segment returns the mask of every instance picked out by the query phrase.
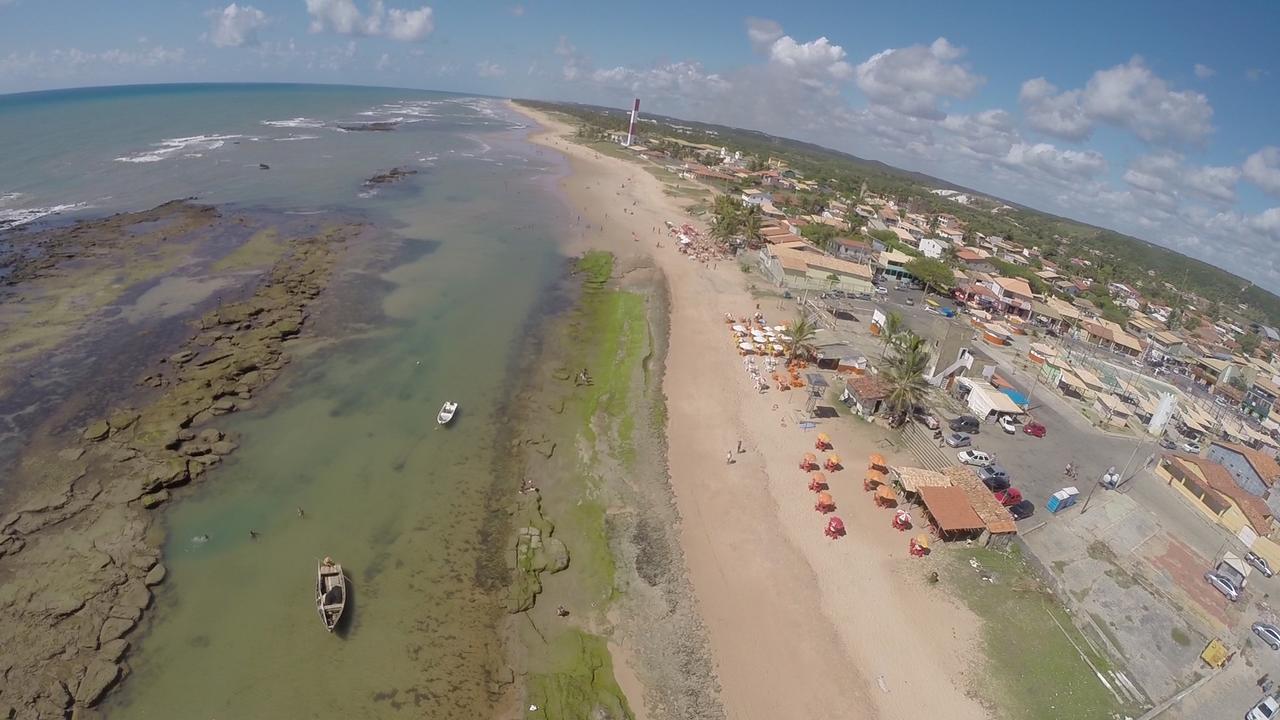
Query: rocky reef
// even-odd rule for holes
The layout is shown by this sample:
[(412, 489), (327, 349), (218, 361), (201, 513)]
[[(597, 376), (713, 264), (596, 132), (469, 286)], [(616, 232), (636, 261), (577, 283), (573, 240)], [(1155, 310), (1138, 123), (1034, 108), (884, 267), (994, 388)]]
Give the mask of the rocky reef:
[[(136, 400), (84, 425), (70, 445), (51, 453), (26, 453), (18, 470), (26, 483), (6, 499), (7, 511), (0, 523), (0, 718), (66, 718), (94, 705), (128, 674), (129, 637), (152, 602), (152, 588), (165, 580), (166, 570), (151, 527), (155, 511), (184, 486), (200, 480), (238, 445), (234, 436), (216, 427), (219, 416), (250, 408), (257, 396), (291, 361), (286, 349), (307, 324), (309, 307), (327, 286), (337, 254), (353, 229), (341, 226), (289, 240), (283, 254), (247, 298), (203, 313), (187, 340), (159, 360), (138, 382)], [(26, 274), (48, 271), (34, 266)]]

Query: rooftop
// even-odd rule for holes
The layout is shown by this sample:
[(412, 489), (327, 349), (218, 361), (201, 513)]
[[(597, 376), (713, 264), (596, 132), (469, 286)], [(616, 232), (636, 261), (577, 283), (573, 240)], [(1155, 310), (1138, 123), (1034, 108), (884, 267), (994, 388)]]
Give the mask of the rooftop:
[(1272, 457), (1264, 453), (1242, 445), (1220, 441), (1216, 441), (1211, 444), (1233, 451), (1242, 455), (1268, 487), (1280, 480), (1280, 464)]
[(1261, 536), (1270, 533), (1272, 514), (1266, 503), (1237, 485), (1227, 469), (1220, 464), (1207, 459), (1180, 453), (1170, 453), (1163, 456), (1171, 462), (1181, 466), (1184, 472), (1195, 469), (1194, 475), (1203, 479), (1209, 489), (1230, 500), (1239, 507), (1255, 531)]

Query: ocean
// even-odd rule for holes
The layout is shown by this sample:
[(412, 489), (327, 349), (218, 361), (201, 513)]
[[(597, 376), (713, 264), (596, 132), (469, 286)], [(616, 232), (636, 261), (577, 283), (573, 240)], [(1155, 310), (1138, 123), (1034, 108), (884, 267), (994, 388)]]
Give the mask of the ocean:
[[(495, 461), (511, 441), (502, 435), (504, 404), (519, 383), (513, 376), (538, 307), (563, 270), (558, 243), (565, 212), (553, 184), (565, 171), (561, 161), (525, 142), (525, 120), (497, 100), (397, 89), (291, 85), (174, 85), (75, 90), (0, 96), (0, 227), (143, 209), (177, 198), (268, 212), (309, 213), (336, 210), (361, 215), (380, 229), (393, 259), (373, 278), (340, 280), (322, 302), (345, 307), (344, 327), (360, 329), (299, 357), (256, 410), (226, 417), (223, 427), (241, 434), (241, 447), (223, 466), (165, 511), (163, 546), (169, 573), (141, 627), (130, 636), (130, 675), (103, 705), (109, 718), (476, 718), (489, 713), (488, 672), (501, 662), (499, 599), (478, 578), (507, 538), (486, 536), (486, 514), (496, 493), (515, 492), (520, 479), (495, 477)], [(349, 624), (335, 636), (325, 633), (314, 610), (314, 564), (325, 555), (344, 563), (353, 586)], [(419, 171), (396, 185), (368, 188), (363, 180), (395, 166)], [(447, 398), (461, 402), (459, 417), (447, 430), (436, 427), (435, 412)]]

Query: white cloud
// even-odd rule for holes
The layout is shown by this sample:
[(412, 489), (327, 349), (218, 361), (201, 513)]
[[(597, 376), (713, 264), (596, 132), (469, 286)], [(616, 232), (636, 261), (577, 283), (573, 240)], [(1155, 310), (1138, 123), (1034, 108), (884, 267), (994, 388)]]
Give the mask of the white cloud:
[(424, 6), (414, 10), (390, 9), (387, 14), (387, 35), (392, 39), (405, 42), (414, 42), (421, 41), (434, 30), (434, 21), (432, 7)]
[(753, 48), (758, 52), (767, 52), (776, 40), (780, 39), (784, 35), (781, 25), (775, 21), (768, 19), (748, 17), (746, 21), (748, 38)]
[(1219, 205), (1230, 205), (1236, 201), (1236, 185), (1241, 175), (1241, 169), (1229, 166), (1188, 166), (1180, 155), (1168, 151), (1136, 158), (1123, 176), (1124, 181), (1138, 190), (1149, 194), (1151, 200), (1159, 203), (1163, 206), (1172, 206), (1192, 200), (1204, 201)]
[(311, 18), (309, 29), (314, 33), (329, 31), (343, 35), (366, 36), (386, 36), (398, 41), (421, 41), (434, 30), (433, 9), (427, 5), (414, 10), (386, 9), (382, 0), (372, 0), (368, 14), (361, 13), (354, 0), (306, 0), (307, 11)]
[(257, 30), (269, 23), (266, 14), (260, 10), (249, 5), (239, 5), (233, 2), (221, 10), (211, 10), (206, 15), (211, 18), (212, 25), (209, 34), (210, 42), (217, 47), (233, 47), (254, 46), (258, 44)]
[(574, 81), (586, 75), (590, 64), (588, 60), (583, 54), (579, 53), (576, 47), (570, 43), (567, 37), (561, 35), (553, 52), (557, 56), (563, 58), (562, 74), (564, 79), (568, 81)]
[(392, 64), (391, 56), (387, 53), (382, 53), (375, 67), (375, 70), (381, 72), (390, 68)]
[(1004, 162), (1017, 168), (1025, 168), (1039, 171), (1060, 180), (1075, 180), (1095, 177), (1106, 170), (1106, 161), (1100, 153), (1093, 151), (1062, 150), (1048, 143), (1039, 143), (1031, 144), (1020, 142), (1013, 145), (1004, 158)]
[(956, 62), (965, 51), (952, 45), (944, 38), (939, 38), (928, 46), (917, 45), (904, 48), (888, 49), (874, 55), (856, 68), (857, 85), (871, 102), (889, 107), (905, 115), (929, 119), (941, 119), (945, 114), (938, 105), (943, 98), (967, 98), (986, 80)]
[(483, 78), (495, 78), (504, 76), (507, 72), (501, 65), (487, 61), (481, 61), (476, 64), (476, 71), (477, 75)]
[(842, 47), (833, 44), (825, 37), (799, 44), (793, 38), (785, 35), (776, 39), (769, 50), (770, 61), (778, 64), (802, 74), (827, 74), (836, 79), (847, 79), (853, 74), (853, 67), (845, 60), (846, 54)]
[(1214, 69), (1204, 64), (1196, 63), (1193, 68), (1194, 73), (1197, 78), (1203, 79), (1207, 79), (1214, 76), (1216, 72)]
[(1019, 92), (1019, 102), (1029, 125), (1035, 129), (1053, 136), (1076, 141), (1086, 138), (1092, 132), (1092, 122), (1085, 114), (1080, 103), (1080, 90), (1060, 93), (1057, 88), (1042, 77), (1024, 81)]
[(1157, 143), (1193, 143), (1203, 141), (1212, 131), (1212, 109), (1204, 95), (1193, 91), (1175, 91), (1148, 69), (1140, 58), (1135, 57), (1127, 64), (1096, 72), (1086, 86), (1083, 97), (1084, 110), (1093, 118), (1129, 129), (1142, 140)]
[(1248, 180), (1270, 194), (1280, 196), (1280, 147), (1272, 146), (1267, 146), (1250, 155), (1245, 161), (1242, 168), (1244, 178)]
[(1146, 142), (1164, 145), (1199, 144), (1212, 132), (1212, 108), (1204, 94), (1192, 91), (1176, 91), (1147, 67), (1141, 58), (1135, 57), (1125, 64), (1095, 72), (1083, 89), (1062, 92), (1043, 78), (1036, 78), (1023, 84), (1019, 97), (1030, 126), (1051, 135), (1077, 141), (1088, 137), (1096, 123), (1100, 122), (1127, 129)]

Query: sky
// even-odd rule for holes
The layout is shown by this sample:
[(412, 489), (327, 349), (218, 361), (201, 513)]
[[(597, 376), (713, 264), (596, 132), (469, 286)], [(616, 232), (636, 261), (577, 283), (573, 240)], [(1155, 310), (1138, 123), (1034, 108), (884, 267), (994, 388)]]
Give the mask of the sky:
[(1040, 209), (1119, 230), (1213, 263), (1280, 293), (1280, 48), (1272, 36), (1280, 24), (1280, 2), (1203, 3), (1182, 0), (1066, 3), (770, 2), (699, 3), (652, 0), (642, 3), (467, 2), (420, 4), (420, 0), (254, 0), (227, 4), (189, 0), (0, 0), (0, 93), (92, 85), (197, 81), (283, 81), (366, 84), (588, 102), (625, 108), (638, 96), (645, 111), (754, 129), (812, 142), (932, 175)]

